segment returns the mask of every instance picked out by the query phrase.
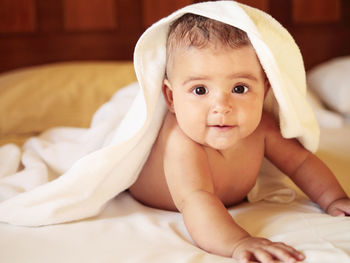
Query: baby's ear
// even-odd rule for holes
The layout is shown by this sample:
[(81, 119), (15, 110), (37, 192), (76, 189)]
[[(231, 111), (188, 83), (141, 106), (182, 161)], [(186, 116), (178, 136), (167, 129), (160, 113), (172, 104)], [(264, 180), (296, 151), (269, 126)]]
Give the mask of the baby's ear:
[(264, 100), (266, 98), (267, 94), (271, 87), (270, 83), (267, 77), (265, 77), (264, 90), (265, 88), (264, 96)]
[(164, 79), (162, 89), (163, 95), (168, 106), (169, 111), (173, 113), (174, 112), (173, 99), (173, 92), (171, 88), (170, 82), (166, 79)]

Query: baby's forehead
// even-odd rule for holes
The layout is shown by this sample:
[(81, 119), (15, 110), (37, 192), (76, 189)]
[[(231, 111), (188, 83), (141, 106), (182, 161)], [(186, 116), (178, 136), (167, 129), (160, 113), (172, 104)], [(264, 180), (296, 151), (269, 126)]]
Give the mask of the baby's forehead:
[[(212, 67), (211, 62), (218, 66), (215, 61), (219, 61), (218, 63), (224, 63), (221, 65), (226, 65), (225, 68), (230, 68), (226, 62), (232, 59), (232, 63), (237, 65), (236, 61), (247, 61), (247, 63), (240, 64), (242, 67), (238, 69), (256, 74), (259, 79), (265, 79), (267, 77), (253, 46), (251, 44), (243, 45), (239, 47), (235, 47), (225, 46), (219, 42), (215, 43), (208, 43), (206, 46), (198, 47), (191, 45), (183, 45), (177, 47), (167, 61), (166, 70), (166, 78), (170, 79), (172, 75), (174, 77), (178, 76), (172, 74), (177, 74), (179, 68), (187, 68), (193, 75), (193, 67), (198, 70), (201, 69), (206, 69)], [(196, 61), (201, 61), (200, 64), (193, 63)], [(235, 71), (234, 66), (230, 70)]]
[[(250, 53), (253, 52), (257, 59), (262, 70), (263, 71), (258, 57), (253, 47), (249, 42), (248, 44), (235, 47), (225, 45), (219, 41), (211, 41), (206, 43), (206, 45), (200, 46), (196, 46), (189, 44), (180, 44), (173, 48), (171, 52), (169, 50), (169, 55), (167, 56), (166, 69), (167, 76), (168, 76), (173, 67), (175, 62), (178, 63), (182, 63), (183, 56), (189, 53), (195, 54), (206, 53), (206, 52), (214, 55), (220, 57), (220, 55), (230, 52), (232, 52), (232, 57), (234, 57), (237, 52), (235, 51), (242, 51), (246, 50)], [(192, 52), (194, 51), (201, 51), (199, 52)]]

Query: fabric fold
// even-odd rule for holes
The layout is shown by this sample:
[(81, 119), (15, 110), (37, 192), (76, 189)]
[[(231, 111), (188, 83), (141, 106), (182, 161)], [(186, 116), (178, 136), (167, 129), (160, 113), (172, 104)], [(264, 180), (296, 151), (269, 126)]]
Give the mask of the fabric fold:
[(247, 197), (249, 202), (254, 203), (260, 201), (265, 201), (277, 203), (289, 203), (295, 200), (297, 194), (295, 186), (291, 180), (274, 166), (271, 162), (264, 158), (262, 165), (257, 181), (253, 189), (249, 192)]
[[(313, 112), (306, 100), (306, 89), (305, 72), (300, 52), (292, 37), (277, 21), (262, 11), (231, 1), (216, 1), (196, 4), (188, 6), (159, 21), (146, 30), (137, 43), (134, 54), (134, 65), (139, 87), (133, 86), (138, 92), (127, 107), (113, 107), (113, 99), (96, 114), (90, 128), (81, 132), (85, 135), (77, 136), (73, 130), (54, 130), (46, 132), (35, 144), (29, 141), (24, 149), (23, 157), (27, 152), (35, 152), (39, 155), (44, 166), (48, 167), (47, 171), (36, 171), (44, 178), (57, 178), (52, 180), (48, 179), (37, 186), (9, 198), (0, 204), (0, 221), (18, 225), (45, 225), (77, 220), (95, 215), (100, 211), (108, 201), (132, 185), (147, 158), (161, 126), (167, 109), (161, 93), (162, 81), (164, 77), (166, 56), (166, 41), (169, 25), (176, 19), (186, 13), (193, 13), (211, 18), (239, 28), (246, 31), (270, 82), (272, 88), (269, 92), (265, 107), (279, 118), (282, 135), (287, 138), (297, 138), (309, 151), (315, 151), (318, 145), (319, 133), (317, 122)], [(62, 152), (67, 151), (67, 158), (62, 155), (56, 159), (56, 152), (49, 149), (56, 149)], [(26, 167), (18, 173), (31, 173), (30, 169)], [(63, 137), (69, 138), (69, 143), (60, 141)], [(117, 111), (123, 112), (122, 117)], [(67, 134), (62, 137), (60, 132)], [(54, 160), (55, 164), (47, 160)], [(44, 141), (50, 140), (49, 144)]]

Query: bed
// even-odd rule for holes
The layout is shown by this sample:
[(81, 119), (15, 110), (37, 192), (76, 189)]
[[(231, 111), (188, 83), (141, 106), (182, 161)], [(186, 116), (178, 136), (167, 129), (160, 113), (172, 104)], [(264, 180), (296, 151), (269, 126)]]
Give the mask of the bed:
[[(147, 207), (137, 202), (126, 191), (111, 200), (101, 214), (95, 217), (75, 222), (42, 227), (21, 227), (0, 223), (1, 262), (97, 262), (232, 262), (232, 260), (207, 253), (196, 247), (187, 233), (180, 214)], [(63, 125), (61, 118), (78, 124), (82, 128), (87, 127), (94, 109), (89, 114), (83, 107), (87, 104), (97, 108), (116, 91), (136, 79), (131, 62), (77, 62), (73, 63), (60, 63), (23, 69), (0, 75), (1, 92), (2, 132), (1, 143), (10, 142), (20, 144), (27, 138), (54, 126)], [(306, 262), (350, 262), (350, 218), (334, 218), (325, 214), (314, 204), (299, 192), (296, 200), (287, 204), (279, 204), (262, 201), (255, 203), (244, 203), (235, 208), (229, 209), (232, 216), (253, 235), (260, 236), (288, 243), (303, 251), (307, 257)], [(338, 112), (324, 108), (324, 102), (315, 95), (318, 87), (314, 87), (314, 106), (318, 112), (331, 114), (332, 118), (328, 116), (321, 129), (321, 141), (317, 155), (333, 170), (348, 194), (350, 194), (350, 122)], [(340, 59), (330, 62), (310, 73), (311, 85), (327, 83), (325, 71), (335, 75), (339, 72), (335, 69)], [(61, 108), (59, 116), (53, 116), (52, 111)], [(21, 107), (28, 108), (29, 104), (32, 111), (20, 111)], [(51, 94), (46, 96), (40, 95), (41, 104), (37, 102), (38, 94)], [(80, 89), (83, 85), (87, 94), (83, 95)], [(56, 88), (57, 85), (65, 88), (64, 92)], [(29, 91), (23, 97), (23, 90)], [(78, 106), (83, 109), (73, 109)], [(22, 113), (16, 113), (16, 109)]]
[[(196, 247), (189, 235), (179, 213), (160, 210), (147, 207), (133, 199), (129, 193), (125, 191), (109, 201), (100, 214), (90, 218), (62, 224), (38, 227), (23, 227), (0, 223), (0, 262), (12, 263), (35, 262), (64, 262), (68, 263), (85, 262), (179, 262), (194, 263), (217, 262), (235, 262), (231, 259), (210, 254)], [(105, 54), (96, 54), (96, 58), (89, 54), (81, 54), (75, 56), (68, 52), (66, 59), (59, 59), (48, 57), (31, 60), (24, 56), (21, 60), (18, 55), (13, 64), (2, 62), (0, 78), (0, 146), (10, 143), (22, 146), (28, 138), (39, 135), (51, 128), (73, 126), (77, 129), (88, 129), (94, 113), (116, 93), (136, 80), (130, 53), (126, 59), (123, 48), (110, 62), (105, 60)], [(250, 234), (288, 243), (305, 254), (307, 263), (350, 262), (350, 217), (330, 217), (323, 212), (294, 186), (289, 180), (283, 179), (285, 184), (296, 191), (298, 197), (292, 202), (283, 204), (263, 201), (252, 203), (245, 202), (228, 210), (234, 219), (247, 230)], [(308, 70), (309, 98), (314, 108), (321, 127), (320, 147), (316, 154), (331, 168), (349, 196), (350, 194), (350, 119), (349, 70), (350, 58), (345, 56), (349, 50), (334, 48), (330, 51), (318, 53), (323, 47), (319, 46), (317, 52), (306, 57), (306, 65)], [(291, 30), (296, 36), (301, 38), (302, 50), (310, 52), (306, 29), (300, 29), (300, 25)], [(348, 36), (338, 34), (336, 38), (348, 40)], [(329, 89), (330, 82), (337, 91)], [(130, 45), (134, 45), (135, 36), (133, 36)], [(327, 31), (331, 32), (330, 27), (326, 25)], [(101, 35), (101, 39), (106, 40), (106, 36)], [(49, 24), (52, 28), (58, 25)], [(316, 25), (316, 33), (320, 26)], [(127, 5), (126, 1), (119, 1)]]

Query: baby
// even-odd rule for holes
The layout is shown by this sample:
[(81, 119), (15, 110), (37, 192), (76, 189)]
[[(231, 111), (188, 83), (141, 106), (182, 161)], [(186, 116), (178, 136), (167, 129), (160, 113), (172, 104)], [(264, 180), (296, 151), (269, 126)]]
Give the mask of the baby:
[(169, 109), (157, 139), (138, 179), (130, 189), (130, 193), (138, 200), (145, 204), (156, 208), (180, 211), (190, 235), (198, 246), (209, 252), (237, 259), (241, 262), (256, 260), (260, 262), (273, 262), (277, 260), (285, 262), (294, 262), (305, 259), (302, 254), (286, 244), (273, 242), (263, 238), (252, 237), (233, 220), (226, 208), (244, 200), (249, 192), (255, 184), (264, 157), (268, 158), (271, 162), (287, 175), (314, 201), (318, 203), (326, 212), (334, 216), (350, 214), (350, 201), (329, 169), (314, 155), (301, 146), (297, 139), (283, 139), (277, 120), (263, 109), (264, 101), (270, 85), (246, 33), (236, 28), (198, 15), (186, 14), (171, 24), (167, 42), (167, 61), (166, 72), (163, 84), (163, 94)]

